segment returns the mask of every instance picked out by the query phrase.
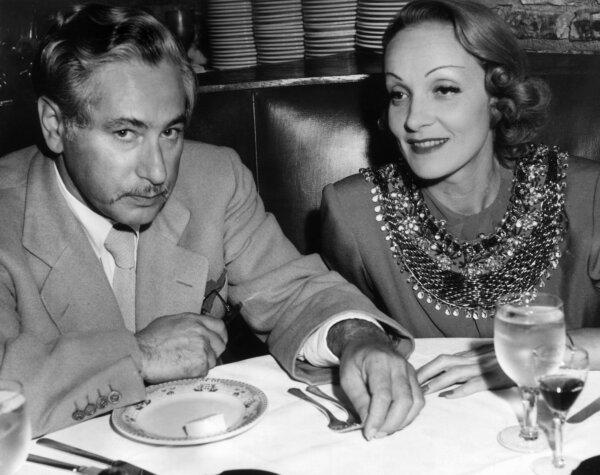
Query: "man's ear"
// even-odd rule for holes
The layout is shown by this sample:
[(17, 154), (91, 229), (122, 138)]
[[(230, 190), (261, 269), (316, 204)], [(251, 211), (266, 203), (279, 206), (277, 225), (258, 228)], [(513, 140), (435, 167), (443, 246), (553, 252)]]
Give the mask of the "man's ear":
[(64, 146), (63, 142), (65, 134), (65, 125), (61, 111), (57, 104), (43, 95), (37, 100), (38, 112), (43, 136), (48, 147), (51, 151), (57, 154), (62, 153)]

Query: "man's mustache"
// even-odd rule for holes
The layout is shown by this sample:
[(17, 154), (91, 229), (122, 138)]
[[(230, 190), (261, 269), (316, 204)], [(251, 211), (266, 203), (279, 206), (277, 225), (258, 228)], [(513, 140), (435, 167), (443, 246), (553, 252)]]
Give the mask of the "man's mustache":
[(120, 199), (129, 196), (150, 198), (158, 195), (162, 195), (165, 199), (169, 197), (171, 191), (169, 186), (164, 185), (158, 186), (148, 185), (141, 188), (136, 188), (128, 191), (121, 194), (117, 199)]

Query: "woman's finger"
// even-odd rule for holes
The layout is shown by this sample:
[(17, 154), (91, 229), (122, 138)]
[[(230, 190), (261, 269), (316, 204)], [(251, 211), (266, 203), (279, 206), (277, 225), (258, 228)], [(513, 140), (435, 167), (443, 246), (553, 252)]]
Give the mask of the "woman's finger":
[(472, 378), (463, 384), (455, 388), (440, 395), (442, 397), (450, 399), (464, 397), (471, 394), (488, 389), (489, 389), (485, 381), (484, 377), (480, 375)]
[(418, 369), (417, 372), (417, 378), (420, 385), (426, 382), (430, 379), (446, 371), (451, 368), (458, 366), (472, 364), (472, 362), (469, 358), (465, 358), (461, 356), (443, 354), (438, 356)]
[(497, 371), (485, 373), (482, 375), (471, 379), (443, 395), (443, 397), (450, 398), (460, 398), (484, 390), (506, 388), (515, 384), (499, 369)]
[(495, 350), (493, 344), (485, 344), (471, 349), (459, 352), (452, 354), (455, 356), (472, 357), (476, 357), (485, 356), (490, 354), (494, 354)]
[(463, 383), (473, 378), (481, 375), (482, 373), (481, 367), (477, 364), (472, 364), (470, 365), (460, 365), (449, 368), (442, 373), (428, 380), (426, 393), (430, 393), (442, 390), (460, 383)]

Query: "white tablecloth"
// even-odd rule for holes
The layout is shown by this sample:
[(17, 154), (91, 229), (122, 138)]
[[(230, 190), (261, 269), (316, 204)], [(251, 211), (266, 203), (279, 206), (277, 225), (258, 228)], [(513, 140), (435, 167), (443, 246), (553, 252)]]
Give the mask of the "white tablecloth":
[[(97, 418), (48, 435), (53, 438), (116, 459), (122, 459), (143, 467), (159, 475), (192, 474), (217, 474), (224, 470), (238, 468), (259, 468), (283, 475), (318, 474), (336, 475), (395, 474), (508, 474), (512, 475), (529, 474), (531, 461), (551, 452), (524, 455), (504, 449), (495, 439), (500, 430), (517, 422), (518, 398), (514, 389), (495, 392), (483, 392), (460, 399), (443, 399), (436, 394), (426, 395), (426, 405), (416, 420), (407, 428), (386, 438), (367, 442), (359, 431), (343, 434), (334, 433), (326, 427), (326, 418), (312, 406), (290, 395), (285, 391), (292, 386), (303, 388), (303, 384), (291, 380), (269, 355), (214, 368), (209, 376), (244, 381), (263, 389), (269, 400), (268, 412), (257, 425), (237, 437), (205, 445), (186, 447), (150, 446), (124, 438), (111, 429), (108, 415)], [(565, 427), (565, 453), (581, 459), (600, 454), (600, 412), (581, 423)], [(411, 361), (417, 368), (439, 354), (456, 352), (470, 347), (482, 340), (458, 339), (418, 339)], [(575, 412), (600, 395), (600, 372), (590, 372), (586, 386), (571, 412)], [(66, 461), (100, 465), (77, 457), (36, 445), (32, 442), (30, 452)], [(22, 475), (58, 474), (68, 472), (27, 462), (17, 474)]]

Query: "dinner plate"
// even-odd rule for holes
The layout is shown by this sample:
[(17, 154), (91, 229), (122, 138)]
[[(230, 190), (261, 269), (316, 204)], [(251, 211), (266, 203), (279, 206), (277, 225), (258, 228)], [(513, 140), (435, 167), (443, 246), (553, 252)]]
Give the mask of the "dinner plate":
[[(265, 413), (268, 404), (266, 395), (259, 389), (249, 384), (234, 380), (210, 378), (197, 378), (180, 380), (153, 385), (147, 388), (147, 399), (137, 404), (116, 409), (112, 413), (111, 422), (114, 429), (119, 433), (134, 440), (150, 444), (179, 446), (203, 444), (229, 438), (240, 434), (255, 425)], [(190, 421), (215, 414), (223, 414), (227, 427), (225, 431), (200, 436), (188, 437), (182, 427)]]

